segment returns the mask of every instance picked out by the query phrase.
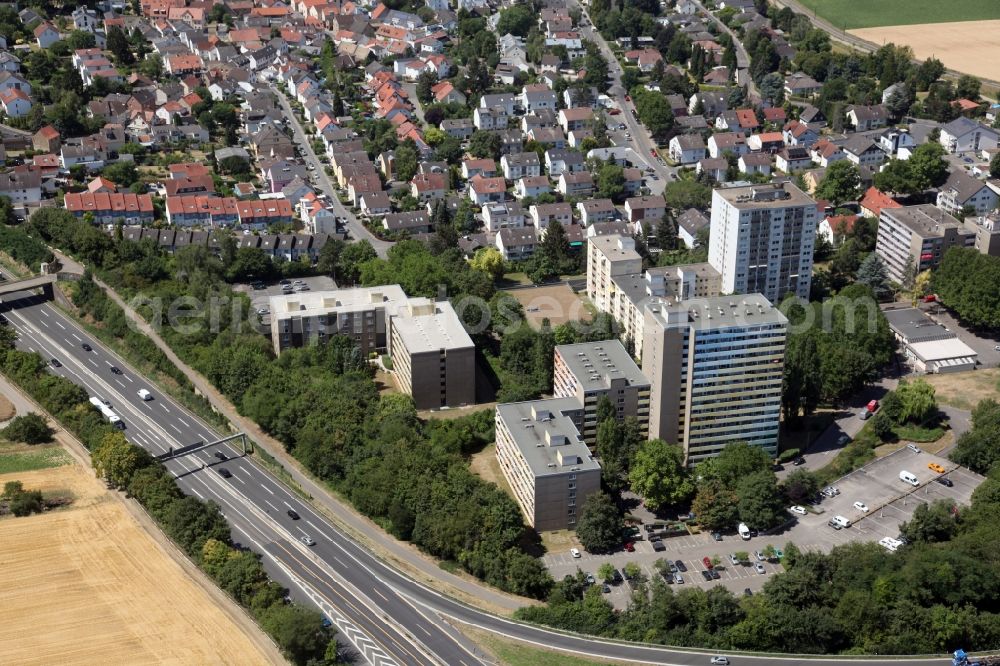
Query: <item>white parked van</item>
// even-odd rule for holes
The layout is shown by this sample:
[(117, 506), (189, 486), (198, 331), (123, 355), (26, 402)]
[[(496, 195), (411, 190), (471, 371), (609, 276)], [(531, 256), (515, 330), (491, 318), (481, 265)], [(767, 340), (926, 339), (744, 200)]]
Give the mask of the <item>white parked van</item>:
[(851, 521), (844, 517), (839, 515), (832, 517), (832, 521), (839, 525), (843, 528), (847, 528), (851, 526)]
[(743, 540), (750, 540), (751, 536), (750, 530), (745, 523), (740, 523), (738, 526), (738, 532), (740, 536)]
[(137, 393), (140, 398), (145, 401), (149, 401), (153, 399), (152, 394), (146, 389), (140, 389)]
[(916, 476), (908, 471), (904, 470), (899, 473), (899, 479), (903, 481), (908, 483), (913, 486), (918, 486), (919, 482)]

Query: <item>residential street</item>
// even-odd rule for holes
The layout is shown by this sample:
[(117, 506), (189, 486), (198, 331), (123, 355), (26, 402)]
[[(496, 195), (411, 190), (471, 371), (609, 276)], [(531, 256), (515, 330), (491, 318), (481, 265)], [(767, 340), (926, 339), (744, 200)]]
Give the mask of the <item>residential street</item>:
[(280, 104), (285, 116), (293, 129), (294, 139), (299, 146), (300, 151), (305, 162), (314, 167), (317, 187), (328, 197), (334, 213), (345, 221), (344, 226), (348, 229), (350, 237), (356, 240), (365, 239), (369, 241), (380, 257), (385, 258), (386, 254), (392, 243), (379, 239), (369, 232), (359, 220), (345, 207), (340, 202), (336, 189), (325, 170), (326, 163), (318, 158), (312, 148), (310, 141), (297, 117), (283, 93), (272, 86), (272, 90)]

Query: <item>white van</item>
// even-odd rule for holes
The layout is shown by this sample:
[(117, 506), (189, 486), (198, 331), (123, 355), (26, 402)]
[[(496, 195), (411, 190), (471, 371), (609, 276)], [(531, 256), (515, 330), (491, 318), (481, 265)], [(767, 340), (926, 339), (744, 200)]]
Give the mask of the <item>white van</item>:
[(839, 515), (837, 515), (832, 518), (832, 522), (834, 522), (839, 525), (843, 528), (849, 528), (851, 525), (851, 521), (844, 517)]
[(748, 527), (745, 523), (740, 523), (738, 526), (738, 532), (740, 536), (743, 540), (750, 540), (751, 536), (751, 533)]
[(153, 399), (152, 394), (146, 389), (140, 389), (137, 393), (140, 398), (145, 401), (149, 401)]
[(913, 486), (918, 486), (919, 482), (916, 476), (908, 471), (904, 470), (899, 473), (899, 479), (903, 481), (908, 483)]

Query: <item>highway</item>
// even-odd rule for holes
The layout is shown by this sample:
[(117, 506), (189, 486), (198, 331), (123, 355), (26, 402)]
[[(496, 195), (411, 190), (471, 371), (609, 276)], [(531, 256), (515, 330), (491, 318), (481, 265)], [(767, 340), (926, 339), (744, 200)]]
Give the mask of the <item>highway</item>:
[(326, 164), (318, 158), (313, 149), (309, 138), (282, 91), (272, 85), (271, 89), (279, 103), (293, 131), (293, 136), (305, 163), (312, 166), (318, 188), (328, 197), (334, 214), (343, 219), (350, 234), (355, 240), (368, 239), (380, 258), (385, 258), (393, 243), (378, 239), (339, 201), (336, 188), (325, 170)]
[[(489, 663), (444, 618), (548, 648), (624, 662), (689, 666), (708, 663), (708, 653), (592, 639), (515, 622), (468, 606), (413, 581), (343, 534), (265, 469), (227, 443), (165, 462), (184, 491), (218, 503), (232, 527), (234, 540), (261, 553), (267, 570), (299, 599), (310, 601), (323, 610), (368, 664), (431, 664), (466, 665)], [(205, 423), (159, 390), (40, 296), (16, 294), (3, 297), (5, 316), (19, 334), (18, 348), (39, 352), (45, 359), (58, 358), (62, 367), (50, 369), (84, 387), (90, 395), (106, 400), (126, 424), (125, 435), (155, 455), (200, 441), (214, 441), (218, 435)], [(857, 661), (852, 659), (730, 655), (733, 664), (834, 666)], [(948, 663), (942, 658), (906, 658), (892, 662), (909, 665)], [(144, 387), (152, 392), (155, 399), (144, 402), (136, 393)], [(311, 548), (300, 541), (306, 534), (317, 542)], [(295, 521), (286, 514), (290, 508), (301, 517)], [(223, 468), (232, 474), (227, 479), (218, 472)], [(93, 348), (89, 352), (83, 349), (84, 342)], [(112, 365), (123, 371), (114, 375)]]

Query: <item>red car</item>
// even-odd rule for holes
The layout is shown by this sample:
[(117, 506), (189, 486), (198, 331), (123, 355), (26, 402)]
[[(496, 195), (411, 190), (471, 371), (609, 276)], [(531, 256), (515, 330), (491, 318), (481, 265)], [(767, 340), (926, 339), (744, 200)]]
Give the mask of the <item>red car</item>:
[(705, 556), (702, 561), (705, 567), (709, 570), (713, 569), (713, 566), (711, 561), (709, 557)]
[(625, 99), (627, 102), (631, 102), (631, 98), (628, 94), (627, 96), (626, 94)]
[(632, 542), (627, 542), (624, 547), (627, 552), (634, 552), (635, 550), (634, 543)]
[(873, 414), (878, 408), (879, 404), (878, 400), (873, 399), (867, 403), (867, 410)]

